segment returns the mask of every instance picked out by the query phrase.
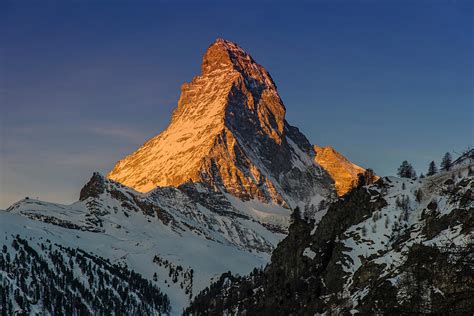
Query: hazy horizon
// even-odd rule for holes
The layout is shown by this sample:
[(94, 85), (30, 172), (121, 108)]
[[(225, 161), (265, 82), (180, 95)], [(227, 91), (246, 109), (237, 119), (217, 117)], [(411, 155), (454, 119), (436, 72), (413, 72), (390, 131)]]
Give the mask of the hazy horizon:
[(0, 209), (26, 196), (62, 203), (71, 203), (78, 198), (80, 190), (95, 171), (106, 173), (119, 160), (165, 128), (177, 103), (181, 85), (199, 74), (202, 55), (217, 36), (236, 42), (272, 74), (286, 107), (288, 122), (301, 130), (313, 144), (333, 147), (359, 166), (373, 169), (380, 175), (393, 175), (402, 160), (410, 160), (418, 173), (425, 173), (430, 160), (438, 162), (446, 151), (459, 152), (473, 144), (473, 57), (473, 5), (467, 2), (441, 2), (428, 5), (420, 3), (401, 6), (360, 2), (331, 4), (324, 2), (294, 6), (287, 4), (234, 5), (209, 3), (198, 6), (191, 4), (122, 3), (113, 5), (85, 3), (63, 4), (7, 1), (0, 4), (1, 47), (0, 88), (2, 97), (0, 183)]

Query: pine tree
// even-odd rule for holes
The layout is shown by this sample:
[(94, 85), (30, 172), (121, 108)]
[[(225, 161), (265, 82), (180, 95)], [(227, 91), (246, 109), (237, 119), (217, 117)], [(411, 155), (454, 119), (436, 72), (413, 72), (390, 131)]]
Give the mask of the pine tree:
[(291, 215), (291, 219), (293, 222), (301, 219), (301, 213), (299, 207), (296, 207), (293, 211)]
[(438, 172), (437, 167), (434, 161), (431, 161), (428, 168), (427, 176), (431, 176), (437, 173)]
[(441, 166), (441, 170), (447, 171), (450, 170), (451, 165), (452, 161), (452, 158), (450, 153), (448, 151), (444, 156), (441, 163), (440, 168)]
[(417, 202), (421, 202), (423, 199), (423, 192), (421, 188), (420, 188), (415, 192), (416, 200)]
[(326, 202), (325, 200), (321, 200), (318, 206), (318, 211), (321, 211), (325, 209), (326, 207)]
[(398, 169), (397, 173), (400, 177), (405, 178), (414, 178), (416, 177), (416, 173), (413, 168), (412, 165), (405, 160), (402, 163)]

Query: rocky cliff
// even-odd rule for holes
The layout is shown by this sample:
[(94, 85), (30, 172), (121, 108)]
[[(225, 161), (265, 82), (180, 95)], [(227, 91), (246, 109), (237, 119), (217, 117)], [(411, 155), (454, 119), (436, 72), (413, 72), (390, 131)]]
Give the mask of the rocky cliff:
[(312, 222), (295, 216), (288, 235), (273, 252), (271, 262), (265, 269), (255, 269), (250, 275), (242, 277), (226, 273), (215, 283), (198, 295), (185, 314), (202, 315), (299, 315), (394, 314), (399, 315), (428, 313), (458, 315), (472, 314), (474, 307), (472, 298), (474, 293), (474, 258), (473, 254), (474, 228), (474, 153), (471, 149), (453, 164), (450, 170), (418, 180), (389, 177), (382, 178), (372, 185), (355, 188), (328, 208), (327, 213), (316, 227)]

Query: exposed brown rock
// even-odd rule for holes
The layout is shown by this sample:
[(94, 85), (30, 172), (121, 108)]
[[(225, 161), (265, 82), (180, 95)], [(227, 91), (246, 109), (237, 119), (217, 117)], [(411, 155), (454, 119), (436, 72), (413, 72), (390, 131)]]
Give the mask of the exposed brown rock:
[[(314, 144), (315, 157), (315, 161), (325, 169), (331, 176), (335, 183), (337, 193), (340, 197), (357, 185), (359, 174), (365, 174), (366, 169), (354, 164), (341, 154), (329, 146), (325, 147), (320, 147)], [(377, 175), (373, 180), (378, 180)]]

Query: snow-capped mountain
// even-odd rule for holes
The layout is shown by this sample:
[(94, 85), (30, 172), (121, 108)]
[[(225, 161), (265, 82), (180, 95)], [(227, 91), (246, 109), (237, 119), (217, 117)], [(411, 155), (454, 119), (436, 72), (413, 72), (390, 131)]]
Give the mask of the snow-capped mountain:
[(146, 192), (160, 186), (177, 186), (190, 181), (207, 184), (216, 190), (228, 193), (242, 200), (257, 199), (264, 202), (272, 202), (285, 207), (295, 207), (297, 203), (311, 203), (313, 199), (318, 200), (331, 194), (333, 187), (331, 177), (314, 160), (314, 152), (310, 143), (298, 129), (288, 124), (285, 119), (286, 110), (269, 73), (241, 48), (232, 42), (218, 39), (207, 50), (202, 61), (201, 74), (182, 86), (182, 92), (170, 123), (166, 130), (148, 141), (136, 151), (119, 162), (108, 175), (109, 178), (142, 192)]
[[(61, 248), (78, 249), (92, 256), (98, 255), (117, 265), (124, 266), (149, 280), (169, 297), (172, 314), (179, 314), (182, 308), (186, 306), (193, 295), (208, 285), (212, 278), (230, 270), (239, 273), (246, 273), (268, 261), (271, 250), (284, 235), (264, 226), (242, 211), (236, 209), (221, 195), (208, 193), (202, 185), (188, 183), (177, 188), (172, 187), (158, 188), (145, 194), (133, 190), (95, 173), (81, 191), (79, 200), (71, 205), (64, 205), (29, 199), (19, 201), (0, 214), (0, 223), (3, 243), (14, 258), (15, 251), (11, 249), (12, 240), (17, 236), (25, 240), (48, 262), (49, 253), (43, 253), (41, 244), (47, 241), (67, 259), (70, 255)], [(6, 275), (4, 280), (12, 285), (16, 280), (14, 275)], [(29, 302), (36, 310), (42, 306)], [(93, 307), (89, 306), (92, 313)]]
[(288, 236), (280, 243), (273, 253), (271, 262), (264, 270), (254, 270), (249, 276), (241, 277), (226, 273), (214, 284), (198, 295), (185, 314), (202, 315), (313, 315), (380, 314), (401, 315), (430, 313), (456, 315), (470, 315), (474, 310), (474, 255), (474, 150), (469, 150), (453, 163), (449, 169), (429, 177), (414, 180), (408, 178), (386, 177), (369, 186), (359, 186), (331, 205), (317, 226), (313, 222), (295, 217)]
[[(334, 166), (340, 173), (348, 165), (351, 178), (358, 170), (345, 159), (342, 168), (335, 162), (325, 170), (318, 161), (315, 149), (300, 131), (286, 122), (284, 105), (268, 72), (233, 42), (219, 39), (207, 49), (202, 62), (202, 73), (188, 84), (184, 84), (178, 105), (166, 130), (148, 141), (134, 153), (120, 161), (106, 177), (96, 172), (82, 189), (77, 202), (65, 205), (25, 198), (0, 213), (1, 239), (6, 248), (2, 258), (3, 267), (0, 282), (9, 298), (18, 290), (25, 306), (18, 304), (12, 307), (15, 312), (45, 310), (54, 315), (45, 302), (45, 293), (30, 293), (26, 288), (29, 284), (36, 288), (42, 287), (30, 280), (18, 287), (18, 278), (6, 256), (28, 256), (42, 262), (41, 273), (65, 276), (69, 295), (63, 306), (76, 299), (85, 302), (78, 309), (92, 312), (106, 303), (91, 299), (103, 287), (109, 288), (113, 286), (96, 282), (100, 274), (118, 278), (114, 286), (127, 287), (130, 282), (141, 285), (130, 293), (119, 292), (109, 293), (108, 299), (118, 295), (131, 302), (128, 312), (145, 313), (171, 310), (171, 314), (179, 314), (193, 296), (207, 286), (212, 279), (227, 271), (244, 274), (267, 263), (273, 250), (286, 235), (292, 210), (298, 205), (302, 211), (311, 210), (314, 218), (320, 219), (325, 212), (319, 209), (321, 201), (335, 198), (338, 179), (332, 171)], [(157, 297), (144, 297), (144, 287), (156, 288)], [(33, 264), (26, 264), (20, 269), (33, 271), (39, 269)], [(59, 290), (63, 281), (58, 280), (51, 287)], [(77, 281), (85, 288), (90, 287), (88, 294), (78, 288)], [(74, 262), (89, 265), (93, 268), (77, 267)], [(68, 267), (61, 264), (64, 260), (73, 262)], [(129, 270), (139, 274), (131, 279)], [(133, 309), (142, 303), (144, 310)]]

